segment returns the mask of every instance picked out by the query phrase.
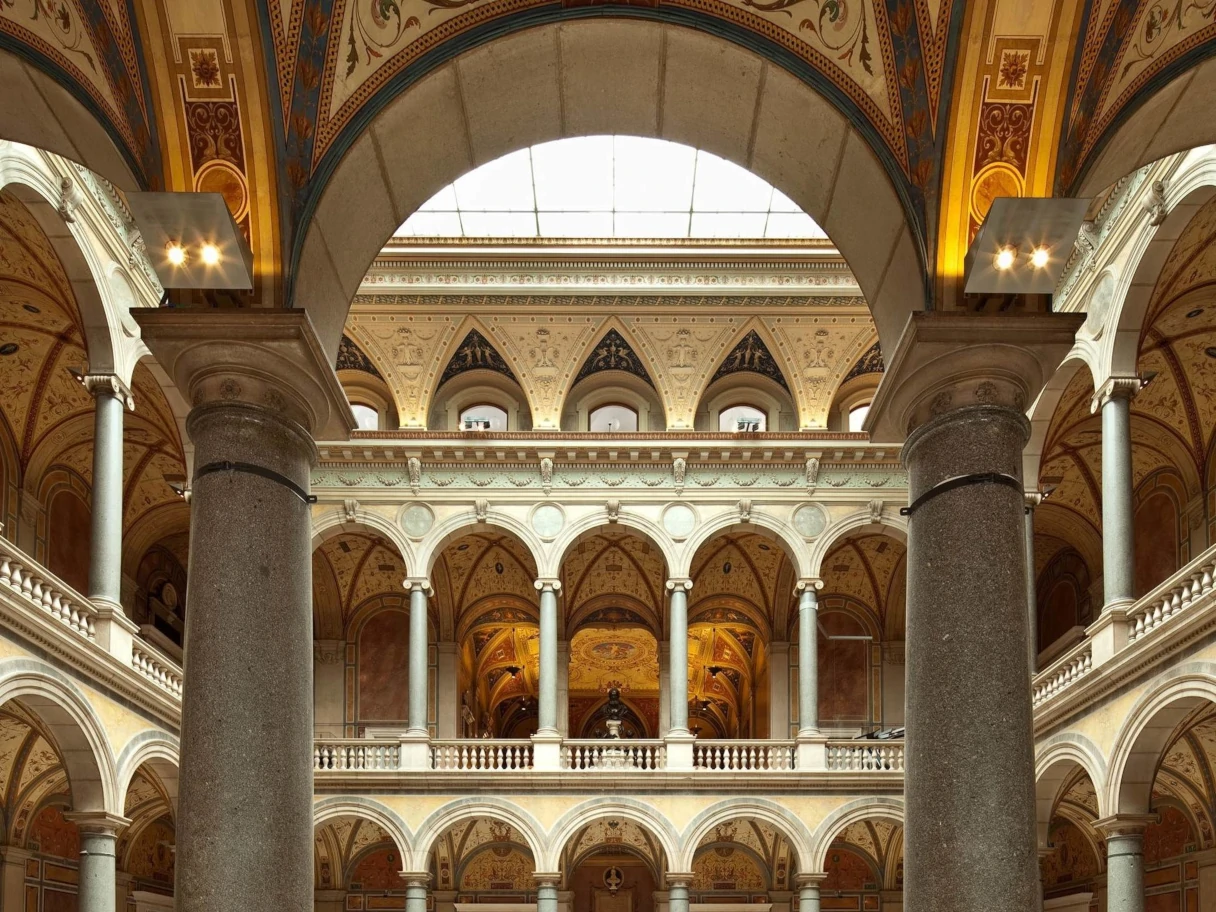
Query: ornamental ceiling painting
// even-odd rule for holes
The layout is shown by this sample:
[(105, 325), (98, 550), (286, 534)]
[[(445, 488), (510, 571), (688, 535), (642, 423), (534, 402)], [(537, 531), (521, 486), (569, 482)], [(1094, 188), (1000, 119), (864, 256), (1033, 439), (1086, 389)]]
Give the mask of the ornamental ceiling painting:
[(689, 889), (695, 894), (745, 891), (790, 890), (797, 868), (797, 860), (786, 837), (766, 822), (751, 818), (739, 818), (717, 825), (703, 838), (694, 855), (693, 880)]

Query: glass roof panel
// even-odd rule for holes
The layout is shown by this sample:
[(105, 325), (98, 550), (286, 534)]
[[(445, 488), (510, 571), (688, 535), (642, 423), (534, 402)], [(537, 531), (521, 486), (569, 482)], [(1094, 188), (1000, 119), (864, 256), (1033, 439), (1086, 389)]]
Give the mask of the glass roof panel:
[(718, 156), (668, 141), (625, 136), (593, 136), (553, 141), (514, 152), (479, 167), (438, 192), (404, 223), (399, 234), (420, 237), (746, 238), (825, 238), (824, 232), (793, 201), (759, 177)]

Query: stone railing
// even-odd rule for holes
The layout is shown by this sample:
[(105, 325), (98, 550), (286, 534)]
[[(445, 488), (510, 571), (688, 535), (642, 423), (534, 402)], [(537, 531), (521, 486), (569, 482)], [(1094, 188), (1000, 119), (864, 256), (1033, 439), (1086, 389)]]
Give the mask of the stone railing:
[(182, 695), (183, 678), (181, 669), (154, 648), (136, 640), (132, 645), (132, 665), (137, 672), (180, 700)]
[(1132, 643), (1146, 636), (1212, 593), (1214, 586), (1213, 576), (1216, 571), (1216, 547), (1205, 552), (1164, 583), (1139, 600), (1127, 613), (1127, 640)]
[(1093, 642), (1087, 639), (1080, 642), (1036, 676), (1033, 683), (1032, 702), (1036, 707), (1064, 689), (1093, 669)]
[(85, 639), (96, 641), (96, 624), (98, 613), (95, 607), (84, 598), (25, 555), (6, 540), (0, 539), (0, 586), (5, 586), (22, 595), (54, 620)]
[(527, 739), (511, 740), (469, 739), (471, 740), (433, 741), (430, 746), (430, 769), (442, 771), (500, 772), (525, 770), (533, 768), (533, 743)]
[(660, 770), (666, 768), (666, 744), (661, 740), (619, 740), (597, 739), (593, 740), (566, 740), (562, 743), (560, 756), (562, 770), (609, 770), (613, 771), (632, 770)]
[(401, 764), (401, 751), (399, 743), (392, 741), (381, 741), (366, 739), (349, 739), (315, 743), (313, 758), (313, 771), (342, 770), (392, 771), (399, 769)]
[(867, 772), (904, 772), (904, 743), (900, 741), (857, 740), (841, 741), (828, 740), (826, 747), (827, 759), (826, 763), (828, 771)]
[(790, 771), (795, 768), (796, 746), (794, 742), (760, 740), (730, 741), (708, 740), (694, 743), (694, 767), (698, 769), (725, 771)]

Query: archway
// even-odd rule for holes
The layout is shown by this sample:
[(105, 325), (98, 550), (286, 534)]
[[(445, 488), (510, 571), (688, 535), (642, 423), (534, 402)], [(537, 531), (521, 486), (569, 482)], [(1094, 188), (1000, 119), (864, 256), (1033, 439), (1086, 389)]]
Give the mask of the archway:
[(314, 828), (315, 902), (317, 912), (340, 912), (350, 907), (348, 903), (354, 898), (355, 908), (368, 908), (368, 897), (376, 897), (382, 908), (403, 908), (406, 885), (400, 874), (408, 868), (408, 846), (400, 845), (401, 834), (392, 832), (380, 822), (366, 815), (344, 813), (325, 816)]
[(172, 898), (174, 892), (175, 830), (175, 804), (177, 767), (160, 758), (140, 765), (134, 772), (127, 787), (123, 815), (132, 822), (121, 832), (116, 848), (119, 888), (133, 902), (135, 892), (150, 893)]
[(836, 909), (868, 909), (882, 905), (893, 899), (902, 904), (903, 874), (903, 823), (898, 819), (880, 816), (870, 816), (850, 822), (833, 836), (823, 861), (826, 876), (820, 885), (821, 895), (833, 897)]

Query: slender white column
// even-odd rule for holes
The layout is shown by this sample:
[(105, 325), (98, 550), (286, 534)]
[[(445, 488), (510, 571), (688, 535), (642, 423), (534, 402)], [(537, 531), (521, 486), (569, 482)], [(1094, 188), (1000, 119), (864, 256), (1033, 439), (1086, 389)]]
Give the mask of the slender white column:
[(108, 374), (88, 374), (81, 381), (95, 399), (95, 437), (94, 441), (89, 586), (89, 599), (121, 611), (121, 564), (123, 499), (123, 407), (133, 407), (133, 400), (129, 389), (116, 376)]
[(405, 582), (410, 592), (408, 677), (408, 734), (417, 737), (425, 737), (428, 732), (428, 600), (431, 589), (429, 580), (422, 578), (408, 578)]
[(1036, 492), (1026, 492), (1025, 497), (1025, 564), (1027, 595), (1028, 625), (1028, 656), (1029, 672), (1032, 677), (1037, 673), (1038, 655), (1038, 629), (1034, 539), (1034, 520), (1035, 510), (1042, 500), (1042, 495)]
[(689, 885), (692, 880), (692, 874), (682, 874), (668, 873), (666, 878), (668, 886), (668, 906), (669, 912), (689, 912)]
[(1108, 817), (1095, 822), (1095, 826), (1106, 836), (1107, 854), (1107, 912), (1145, 912), (1144, 877), (1143, 838), (1145, 827), (1156, 818), (1152, 815), (1145, 815)]
[(799, 738), (819, 736), (818, 675), (818, 614), (817, 589), (823, 586), (822, 580), (803, 580), (798, 583), (799, 600)]
[(115, 912), (116, 898), (116, 860), (115, 856), (116, 838), (118, 831), (128, 824), (129, 820), (103, 812), (83, 812), (64, 815), (67, 819), (77, 824), (80, 836), (79, 884), (77, 905), (80, 912)]
[(533, 875), (537, 881), (537, 912), (558, 912), (558, 885), (560, 881), (560, 874), (538, 874)]
[(1101, 409), (1102, 431), (1102, 518), (1104, 611), (1127, 608), (1135, 601), (1133, 502), (1133, 485), (1129, 404), (1141, 385), (1136, 377), (1117, 377), (1107, 380), (1095, 394), (1092, 405), (1093, 410)]
[(688, 735), (688, 622), (687, 618), (688, 594), (693, 585), (690, 578), (668, 580), (666, 586), (670, 593), (669, 626), (670, 683), (669, 706), (670, 734)]
[(800, 912), (820, 912), (820, 885), (825, 878), (826, 874), (801, 874), (796, 876), (796, 883), (799, 889), (800, 905)]
[(557, 594), (560, 589), (560, 581), (555, 579), (538, 579), (534, 585), (540, 592), (540, 625), (538, 724), (538, 735), (549, 737), (558, 736), (557, 718), (558, 694), (558, 621)]
[(406, 883), (406, 901), (405, 912), (426, 912), (427, 906), (427, 886), (431, 876), (426, 873), (406, 872), (401, 875)]

